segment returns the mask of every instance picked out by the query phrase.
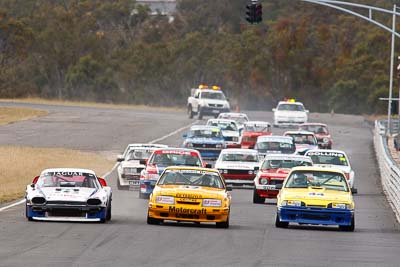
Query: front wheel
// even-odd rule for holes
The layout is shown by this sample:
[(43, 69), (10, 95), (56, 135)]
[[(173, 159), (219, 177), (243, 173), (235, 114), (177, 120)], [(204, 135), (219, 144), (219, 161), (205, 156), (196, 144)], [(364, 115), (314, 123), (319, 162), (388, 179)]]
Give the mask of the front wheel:
[(263, 203), (265, 202), (265, 198), (263, 197), (261, 197), (256, 193), (256, 189), (254, 189), (253, 192), (253, 203), (254, 203), (258, 204)]
[(188, 106), (187, 113), (188, 113), (188, 117), (191, 119), (193, 118), (194, 114), (194, 113), (191, 106)]
[(224, 222), (216, 222), (216, 228), (229, 228), (229, 217), (230, 217), (228, 214), (227, 220)]
[(162, 220), (153, 218), (149, 216), (149, 214), (148, 212), (147, 219), (147, 224), (154, 225), (158, 225), (162, 223)]
[(276, 216), (276, 220), (275, 225), (277, 228), (288, 228), (289, 224), (289, 222), (281, 222), (279, 216), (277, 212)]
[(28, 212), (29, 214), (28, 209), (29, 209), (27, 203), (26, 206), (26, 212), (25, 210), (27, 220), (29, 221), (33, 221), (33, 218), (28, 216)]
[(349, 225), (339, 225), (339, 229), (343, 231), (352, 232), (355, 230), (355, 221), (354, 216), (351, 221), (351, 224)]
[(106, 220), (109, 221), (110, 221), (112, 216), (112, 211), (111, 200), (108, 206), (107, 205)]

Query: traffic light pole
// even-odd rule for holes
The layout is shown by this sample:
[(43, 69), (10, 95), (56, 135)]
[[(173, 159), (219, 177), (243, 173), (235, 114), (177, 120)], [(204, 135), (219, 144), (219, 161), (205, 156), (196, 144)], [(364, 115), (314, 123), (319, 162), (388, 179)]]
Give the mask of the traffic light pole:
[[(388, 108), (388, 123), (387, 128), (390, 134), (391, 124), (391, 109), (393, 98), (392, 99), (393, 83), (394, 57), (395, 36), (400, 38), (400, 33), (397, 33), (395, 28), (396, 20), (396, 16), (400, 16), (400, 14), (397, 10), (396, 5), (393, 6), (393, 10), (389, 10), (381, 8), (360, 4), (348, 2), (331, 0), (299, 0), (301, 1), (321, 5), (336, 9), (353, 15), (368, 21), (389, 32), (392, 34), (391, 47), (390, 72), (390, 83), (389, 87)], [(373, 19), (372, 15), (373, 11), (384, 13), (392, 15), (392, 29), (383, 24)], [(368, 10), (368, 16), (366, 16), (353, 10), (347, 9), (344, 7), (347, 6), (364, 10)], [(399, 90), (399, 98), (400, 96), (400, 88)], [(400, 107), (399, 109), (399, 117), (400, 115)]]

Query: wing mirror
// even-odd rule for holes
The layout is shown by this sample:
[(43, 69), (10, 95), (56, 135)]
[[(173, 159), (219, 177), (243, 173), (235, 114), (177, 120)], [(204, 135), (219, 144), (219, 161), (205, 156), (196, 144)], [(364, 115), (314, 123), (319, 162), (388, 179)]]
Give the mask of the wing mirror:
[(275, 189), (279, 190), (282, 189), (282, 184), (277, 184), (276, 186), (275, 184)]
[(98, 177), (98, 179), (100, 183), (103, 187), (107, 186), (107, 181), (106, 183), (105, 179)]
[(272, 111), (275, 112), (276, 110), (276, 108), (273, 108)]
[(232, 191), (233, 190), (233, 186), (230, 184), (229, 183), (226, 187), (227, 192), (228, 191)]
[(121, 162), (125, 160), (124, 159), (123, 155), (118, 155), (117, 158), (117, 162)]
[(139, 162), (139, 164), (143, 165), (147, 165), (147, 160), (143, 159), (142, 158)]
[(187, 133), (186, 133), (182, 135), (183, 138), (187, 138)]
[(212, 165), (210, 163), (206, 163), (205, 166), (205, 168), (212, 168)]

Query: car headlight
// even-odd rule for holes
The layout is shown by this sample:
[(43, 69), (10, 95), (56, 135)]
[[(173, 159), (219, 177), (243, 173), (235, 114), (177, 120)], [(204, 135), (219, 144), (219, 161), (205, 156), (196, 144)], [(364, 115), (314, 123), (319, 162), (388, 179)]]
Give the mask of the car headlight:
[(175, 204), (175, 198), (171, 196), (156, 196), (156, 203), (165, 204), (171, 204), (171, 205)]
[(202, 206), (207, 207), (218, 207), (222, 206), (222, 201), (218, 199), (203, 199), (202, 204)]
[(328, 143), (329, 142), (329, 138), (325, 138), (327, 137), (323, 138), (323, 141), (324, 143)]
[(222, 144), (218, 144), (217, 143), (216, 148), (223, 148), (223, 145)]
[(332, 206), (332, 208), (343, 209), (350, 209), (350, 205), (349, 204), (339, 203), (333, 203)]
[(249, 169), (248, 174), (253, 174), (253, 172), (254, 171), (250, 170)]
[(304, 202), (298, 201), (289, 200), (285, 200), (283, 201), (282, 201), (281, 205), (284, 206), (295, 206), (297, 207), (304, 206), (303, 203)]
[(260, 184), (263, 185), (267, 185), (268, 183), (268, 179), (266, 178), (261, 178), (260, 180)]
[(193, 144), (188, 142), (187, 144), (186, 142), (186, 147), (190, 148), (193, 147)]
[(232, 141), (236, 142), (240, 139), (238, 137), (232, 137)]

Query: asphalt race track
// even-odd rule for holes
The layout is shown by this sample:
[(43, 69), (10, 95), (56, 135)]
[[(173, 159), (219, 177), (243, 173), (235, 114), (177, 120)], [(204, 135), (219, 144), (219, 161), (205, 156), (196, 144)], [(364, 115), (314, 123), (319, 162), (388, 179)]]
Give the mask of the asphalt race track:
[[(362, 117), (324, 114), (311, 114), (311, 121), (327, 122), (334, 138), (334, 148), (346, 150), (356, 173), (356, 184), (359, 194), (355, 196), (356, 206), (356, 232), (341, 232), (335, 227), (302, 226), (292, 225), (287, 229), (276, 229), (274, 223), (276, 210), (274, 201), (269, 201), (265, 204), (252, 204), (252, 190), (235, 189), (232, 194), (231, 228), (217, 230), (213, 224), (169, 223), (158, 226), (146, 224), (147, 200), (138, 199), (138, 191), (119, 191), (116, 186), (116, 170), (105, 178), (113, 188), (113, 217), (110, 223), (103, 224), (91, 223), (29, 222), (24, 218), (24, 204), (0, 212), (0, 266), (202, 266), (400, 266), (400, 229), (382, 192), (379, 175), (373, 150), (371, 126), (365, 123)], [(49, 116), (0, 127), (0, 145), (7, 144), (71, 148), (98, 152), (114, 158), (129, 143), (152, 141), (193, 123), (184, 113), (137, 110), (127, 110), (18, 104), (50, 110)], [(181, 145), (183, 130), (158, 142), (174, 146)], [(272, 121), (272, 112), (247, 112), (250, 119)], [(275, 133), (283, 133), (283, 129), (274, 129)], [(0, 105), (18, 105), (4, 103)]]

